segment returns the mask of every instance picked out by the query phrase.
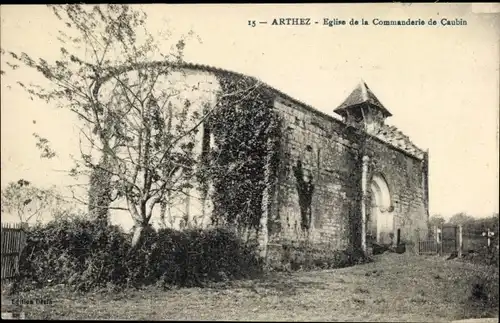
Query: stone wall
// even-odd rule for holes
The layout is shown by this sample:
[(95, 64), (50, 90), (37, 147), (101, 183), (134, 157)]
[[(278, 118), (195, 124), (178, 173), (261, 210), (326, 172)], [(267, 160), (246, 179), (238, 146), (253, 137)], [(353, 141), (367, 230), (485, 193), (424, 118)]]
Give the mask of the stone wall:
[[(336, 249), (345, 249), (350, 246), (359, 246), (361, 230), (361, 144), (366, 143), (371, 159), (368, 176), (368, 185), (373, 174), (381, 174), (386, 181), (391, 194), (391, 201), (394, 207), (394, 230), (401, 229), (401, 238), (408, 241), (415, 240), (417, 228), (422, 238), (426, 233), (427, 207), (426, 176), (425, 163), (379, 138), (369, 137), (367, 142), (363, 142), (355, 130), (333, 116), (322, 113), (277, 92), (274, 104), (275, 109), (284, 121), (279, 154), (280, 165), (277, 180), (274, 186), (269, 192), (272, 201), (268, 215), (268, 240), (270, 244), (285, 240), (297, 242), (307, 240)], [(218, 82), (213, 73), (187, 69), (180, 78), (187, 78), (189, 85), (196, 84), (203, 93), (210, 93), (209, 98), (193, 91), (188, 97), (193, 102), (198, 102), (192, 107), (202, 112), (202, 103), (210, 102), (213, 106), (215, 98), (214, 94), (219, 88)], [(189, 218), (200, 218), (203, 226), (210, 224), (210, 215), (212, 211), (211, 201), (201, 202), (201, 192), (195, 187), (190, 193), (193, 197), (182, 201), (177, 209), (179, 213), (189, 213)], [(312, 178), (313, 189), (310, 201), (311, 220), (309, 229), (302, 229), (302, 215), (304, 208), (304, 199), (301, 200), (294, 171), (299, 160), (302, 164), (304, 178)], [(196, 152), (201, 154), (203, 130), (197, 136)], [(185, 214), (175, 214), (176, 221)], [(370, 207), (367, 207), (369, 217)]]
[[(284, 120), (280, 157), (281, 165), (269, 224), (269, 239), (271, 243), (283, 240), (292, 241), (303, 241), (308, 239), (314, 243), (326, 243), (330, 248), (339, 249), (360, 245), (361, 223), (361, 175), (362, 171), (360, 149), (362, 140), (356, 132), (339, 120), (280, 97), (275, 100), (275, 108)], [(401, 229), (401, 238), (406, 241), (415, 240), (416, 229), (420, 229), (420, 236), (425, 236), (427, 215), (425, 210), (423, 182), (424, 176), (422, 161), (376, 138), (368, 137), (366, 146), (371, 159), (368, 176), (368, 186), (373, 174), (382, 174), (388, 184), (394, 206), (394, 230)], [(301, 210), (297, 179), (293, 170), (297, 162), (301, 160), (305, 178), (311, 174), (314, 187), (311, 199), (311, 225), (309, 230), (302, 230), (301, 225)]]
[[(394, 218), (394, 230), (401, 229), (401, 239), (408, 242), (415, 242), (417, 231), (422, 240), (427, 234), (427, 227), (426, 223), (428, 216), (425, 203), (426, 196), (423, 184), (426, 181), (423, 161), (389, 145), (375, 138), (368, 139), (368, 150), (370, 151), (371, 159), (369, 170), (369, 178), (375, 174), (381, 174), (387, 182), (390, 192)], [(370, 208), (366, 209), (370, 212)]]
[(280, 233), (270, 229), (270, 242), (282, 239), (295, 241), (307, 239), (307, 230), (301, 230), (301, 210), (297, 185), (297, 180), (292, 168), (297, 165), (297, 161), (301, 161), (305, 176), (311, 175), (314, 188), (311, 199), (311, 226), (308, 234), (311, 241), (325, 243), (336, 249), (343, 249), (353, 242), (352, 220), (359, 211), (359, 189), (361, 168), (357, 169), (358, 163), (358, 144), (348, 137), (350, 133), (345, 125), (331, 117), (325, 116), (318, 112), (314, 112), (286, 100), (278, 99), (275, 103), (275, 107), (283, 118), (285, 132), (282, 143), (281, 165), (276, 196), (275, 216), (279, 219), (281, 228)]

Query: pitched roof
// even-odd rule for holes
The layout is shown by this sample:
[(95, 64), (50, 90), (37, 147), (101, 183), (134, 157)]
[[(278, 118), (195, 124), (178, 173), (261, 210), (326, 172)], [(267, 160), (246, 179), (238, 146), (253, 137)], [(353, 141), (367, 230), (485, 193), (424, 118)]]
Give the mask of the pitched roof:
[(379, 130), (374, 136), (385, 142), (386, 142), (420, 159), (424, 158), (424, 151), (415, 145), (410, 139), (410, 138), (394, 126), (383, 124)]
[(345, 111), (351, 107), (361, 105), (359, 104), (367, 103), (380, 109), (386, 117), (393, 116), (382, 104), (379, 100), (373, 93), (364, 81), (361, 81), (357, 86), (340, 106), (333, 111), (342, 115)]
[[(261, 83), (265, 87), (273, 91), (282, 97), (293, 102), (314, 113), (332, 121), (343, 123), (337, 116), (327, 114), (299, 100), (294, 98), (283, 92), (269, 85), (254, 77), (224, 69), (208, 65), (190, 63), (174, 64), (165, 61), (149, 62), (147, 66), (154, 66), (175, 65), (180, 68), (190, 69), (216, 73), (225, 73), (249, 79)], [(394, 126), (383, 125), (382, 129), (378, 132), (375, 136), (384, 142), (396, 147), (420, 159), (423, 158), (424, 151), (413, 144), (407, 136), (406, 136)], [(360, 83), (342, 104), (334, 111), (340, 114), (348, 107), (366, 102), (378, 107), (388, 116), (392, 115), (380, 102), (368, 87), (363, 80)], [(131, 70), (135, 66), (124, 66), (114, 72), (118, 74)], [(101, 81), (105, 82), (114, 75), (110, 74), (107, 79), (105, 78)]]

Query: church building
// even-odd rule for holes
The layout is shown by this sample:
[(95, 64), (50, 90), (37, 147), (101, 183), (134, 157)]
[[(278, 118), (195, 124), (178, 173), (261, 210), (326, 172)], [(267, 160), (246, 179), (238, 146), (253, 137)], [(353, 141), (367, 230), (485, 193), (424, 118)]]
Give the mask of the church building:
[[(348, 97), (337, 107), (333, 107), (330, 114), (324, 113), (286, 94), (251, 77), (211, 67), (198, 65), (188, 65), (183, 67), (192, 74), (198, 74), (207, 80), (214, 75), (213, 80), (219, 81), (224, 78), (244, 78), (263, 84), (259, 90), (266, 96), (265, 107), (281, 120), (279, 144), (273, 152), (277, 166), (274, 179), (261, 188), (257, 182), (246, 186), (260, 191), (253, 195), (245, 191), (235, 192), (242, 187), (234, 180), (211, 185), (212, 193), (215, 186), (234, 196), (225, 204), (220, 203), (218, 208), (211, 199), (215, 194), (199, 194), (194, 187), (189, 196), (204, 196), (200, 203), (191, 198), (183, 209), (189, 209), (193, 218), (198, 211), (205, 219), (213, 218), (213, 213), (243, 197), (252, 195), (256, 201), (248, 201), (261, 212), (257, 235), (265, 255), (267, 246), (293, 242), (305, 241), (339, 250), (354, 246), (367, 251), (374, 243), (381, 245), (413, 244), (427, 235), (428, 205), (428, 152), (419, 148), (405, 135), (395, 127), (385, 123), (393, 115), (380, 101), (364, 81), (360, 82)], [(213, 127), (205, 126), (200, 134), (201, 151), (205, 152), (219, 149), (219, 157), (225, 148), (216, 147), (227, 134), (217, 136)], [(245, 96), (245, 103), (231, 107), (235, 112), (256, 107), (253, 103), (259, 95)], [(251, 119), (253, 112), (247, 115), (249, 129), (258, 128), (257, 119)], [(236, 169), (229, 162), (218, 167), (226, 167), (228, 174)], [(232, 123), (225, 121), (219, 128), (230, 128)], [(243, 177), (250, 180), (257, 175)], [(255, 167), (257, 172), (263, 167)], [(236, 212), (243, 208), (236, 207)]]

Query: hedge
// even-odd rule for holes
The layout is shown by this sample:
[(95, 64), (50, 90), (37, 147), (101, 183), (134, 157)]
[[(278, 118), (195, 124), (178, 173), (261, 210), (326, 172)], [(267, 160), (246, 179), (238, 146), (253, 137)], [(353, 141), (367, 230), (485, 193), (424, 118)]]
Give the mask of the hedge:
[(144, 237), (136, 248), (131, 247), (131, 236), (117, 226), (103, 226), (92, 221), (81, 218), (55, 220), (45, 225), (39, 225), (28, 229), (26, 246), (21, 257), (19, 267), (22, 274), (18, 282), (20, 286), (32, 288), (34, 284), (39, 287), (62, 284), (80, 290), (85, 290), (112, 285), (117, 286), (140, 286), (152, 284), (187, 286), (198, 286), (210, 281), (218, 281), (227, 279), (248, 277), (261, 271), (261, 262), (256, 255), (256, 248), (245, 244), (233, 233), (224, 229), (191, 230), (179, 231), (168, 229), (155, 230), (151, 228), (145, 231)]

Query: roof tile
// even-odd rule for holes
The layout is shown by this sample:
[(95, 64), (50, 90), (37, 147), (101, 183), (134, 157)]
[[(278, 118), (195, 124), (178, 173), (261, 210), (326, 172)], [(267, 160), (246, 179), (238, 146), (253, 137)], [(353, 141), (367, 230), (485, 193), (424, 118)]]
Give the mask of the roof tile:
[(356, 106), (364, 103), (368, 103), (380, 109), (385, 115), (387, 117), (392, 115), (383, 105), (370, 89), (364, 81), (361, 81), (355, 89), (351, 93), (341, 105), (333, 111), (339, 114), (343, 114), (344, 111), (350, 107)]

